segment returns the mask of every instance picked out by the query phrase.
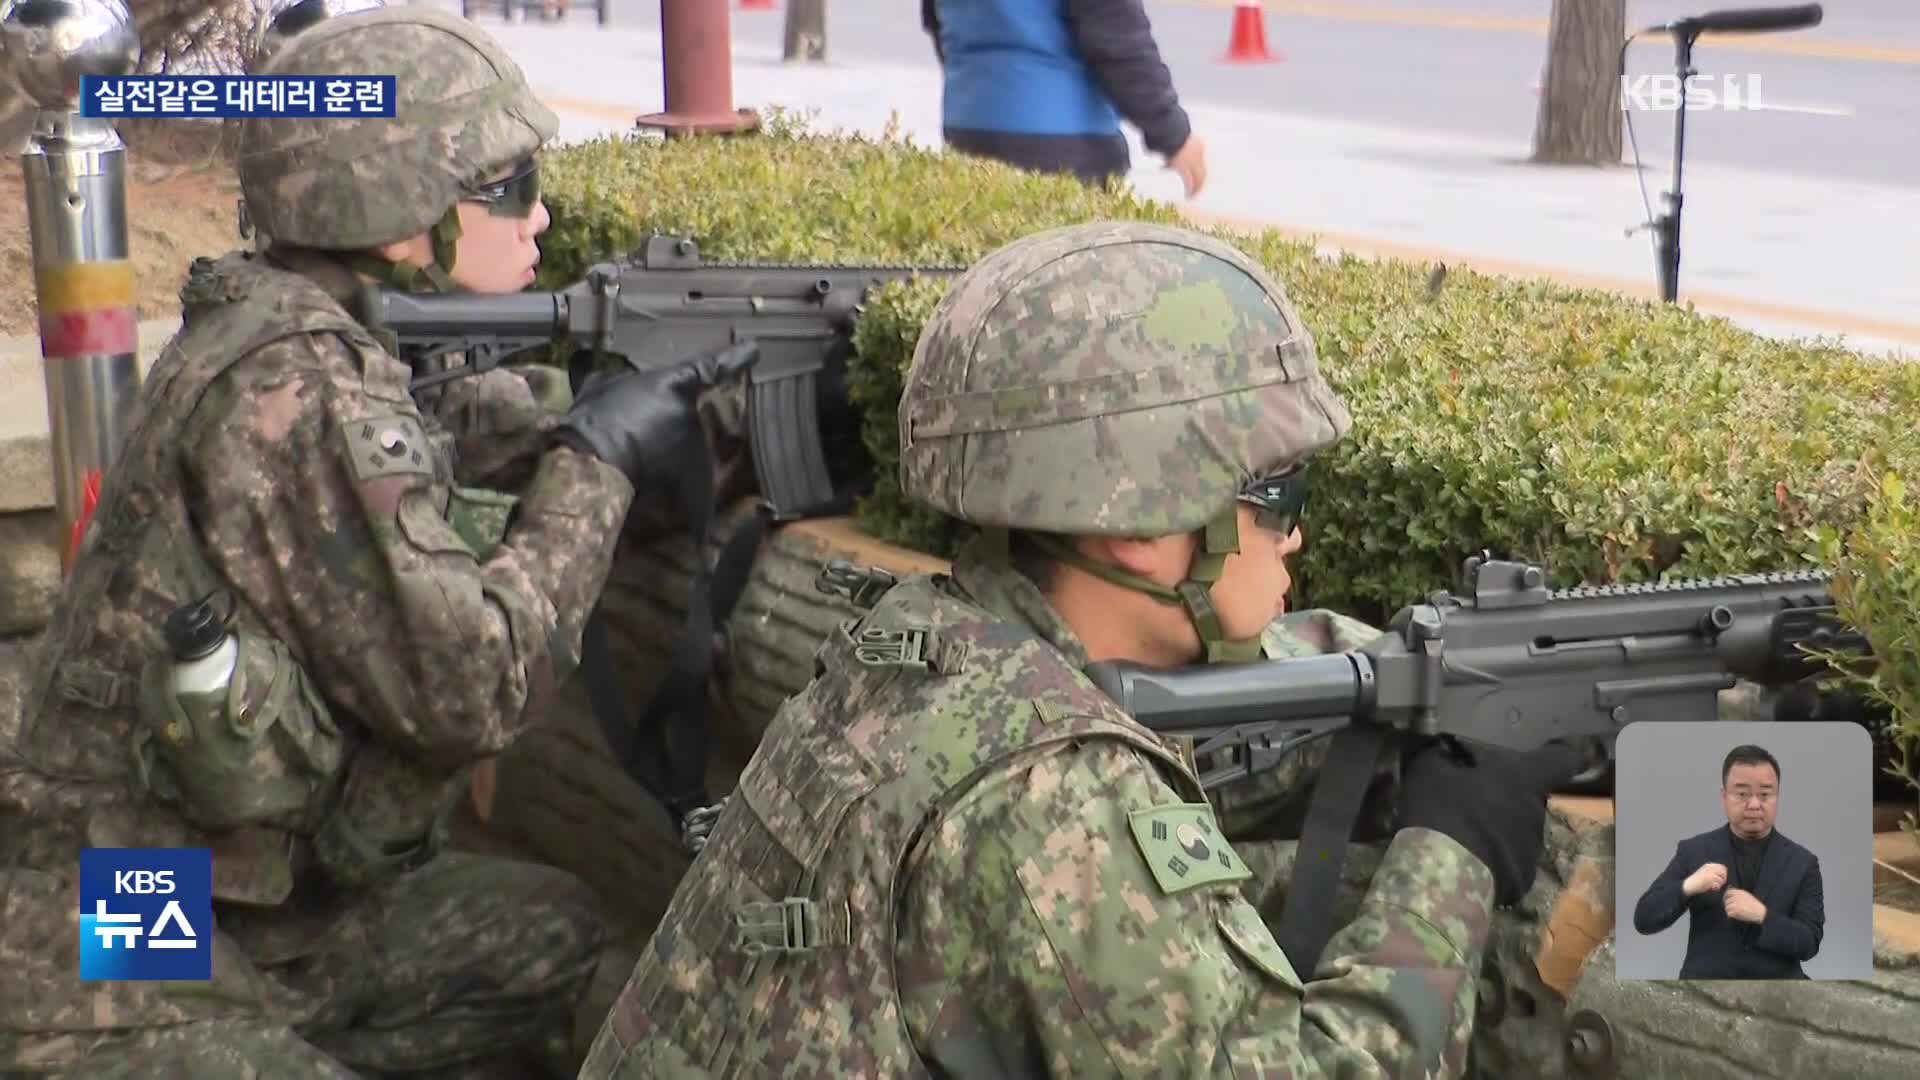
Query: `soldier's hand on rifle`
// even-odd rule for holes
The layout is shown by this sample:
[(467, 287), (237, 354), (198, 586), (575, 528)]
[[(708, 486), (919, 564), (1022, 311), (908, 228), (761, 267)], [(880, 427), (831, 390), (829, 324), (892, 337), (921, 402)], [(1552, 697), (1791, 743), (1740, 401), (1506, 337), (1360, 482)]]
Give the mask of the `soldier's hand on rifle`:
[(1495, 878), (1497, 906), (1516, 904), (1532, 885), (1543, 845), (1543, 831), (1547, 797), (1555, 789), (1593, 765), (1586, 746), (1558, 740), (1526, 754), (1486, 744), (1450, 738), (1435, 741), (1413, 754), (1403, 769), (1400, 828), (1428, 828), (1453, 838), (1488, 866)]
[(1702, 865), (1686, 878), (1682, 885), (1683, 895), (1692, 896), (1723, 887), (1727, 881), (1728, 873), (1726, 866), (1716, 862), (1710, 862)]
[(598, 372), (586, 380), (567, 414), (554, 428), (553, 439), (620, 469), (638, 489), (677, 475), (695, 442), (703, 437), (698, 416), (699, 393), (747, 370), (758, 358), (757, 347), (749, 342), (662, 367), (642, 368), (630, 364), (614, 371)]

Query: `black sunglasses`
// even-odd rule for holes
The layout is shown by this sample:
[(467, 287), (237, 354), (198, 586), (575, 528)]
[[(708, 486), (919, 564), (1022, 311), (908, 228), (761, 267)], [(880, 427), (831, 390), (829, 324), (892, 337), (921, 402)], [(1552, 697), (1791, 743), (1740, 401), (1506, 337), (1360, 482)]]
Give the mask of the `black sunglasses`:
[(1291, 534), (1300, 522), (1309, 493), (1307, 468), (1304, 462), (1276, 474), (1250, 481), (1241, 488), (1237, 499), (1256, 508), (1256, 524), (1283, 537)]
[(540, 186), (538, 162), (530, 156), (517, 165), (512, 174), (500, 180), (468, 186), (462, 200), (485, 205), (492, 216), (524, 218), (531, 214), (533, 207), (540, 197)]

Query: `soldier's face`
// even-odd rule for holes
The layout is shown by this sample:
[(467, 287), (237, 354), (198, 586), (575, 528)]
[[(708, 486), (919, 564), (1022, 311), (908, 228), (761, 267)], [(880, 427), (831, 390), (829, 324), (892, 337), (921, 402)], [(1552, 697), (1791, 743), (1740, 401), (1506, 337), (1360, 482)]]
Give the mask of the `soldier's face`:
[[(533, 282), (540, 255), (537, 238), (552, 221), (535, 183), (527, 183), (527, 165), (503, 170), (490, 179), (499, 190), (488, 194), (489, 201), (464, 200), (456, 207), (461, 233), (456, 242), (454, 264), (449, 275), (462, 289), (481, 294), (503, 294), (517, 292)], [(380, 247), (377, 254), (392, 261), (424, 266), (434, 262), (431, 232), (423, 232), (414, 238)]]
[(1773, 767), (1765, 762), (1755, 764), (1735, 763), (1729, 770), (1722, 790), (1723, 804), (1731, 829), (1739, 836), (1757, 838), (1766, 836), (1772, 829), (1778, 807), (1779, 783)]
[(1286, 558), (1299, 550), (1304, 541), (1299, 526), (1282, 535), (1259, 525), (1257, 512), (1247, 504), (1238, 505), (1239, 551), (1226, 557), (1221, 576), (1211, 587), (1212, 598), (1227, 638), (1240, 639), (1258, 636), (1272, 620), (1286, 612), (1286, 596), (1292, 584)]
[[(1219, 578), (1210, 586), (1210, 596), (1226, 637), (1233, 640), (1257, 637), (1271, 621), (1286, 611), (1286, 596), (1292, 584), (1286, 558), (1301, 548), (1303, 539), (1299, 526), (1282, 535), (1259, 525), (1255, 508), (1241, 503), (1238, 507), (1239, 550), (1226, 558)], [(1204, 654), (1204, 643), (1181, 605), (1152, 600), (1146, 606), (1159, 631), (1149, 636), (1164, 643), (1163, 654), (1150, 657), (1153, 662), (1190, 663)], [(1201, 549), (1201, 538), (1197, 536), (1168, 536), (1149, 542), (1157, 547), (1152, 567), (1131, 567), (1164, 585), (1173, 585), (1185, 578), (1195, 553)]]
[(491, 211), (488, 207), (470, 202), (459, 204), (461, 234), (451, 276), (457, 284), (475, 293), (498, 294), (517, 292), (533, 282), (540, 255), (537, 238), (550, 224), (550, 216), (542, 201), (536, 200), (525, 217), (505, 216)]
[[(1183, 606), (1105, 581), (1082, 571), (1063, 570), (1071, 585), (1055, 585), (1051, 598), (1093, 651), (1096, 659), (1126, 659), (1154, 665), (1178, 665), (1197, 661), (1204, 653), (1204, 643)], [(1220, 578), (1209, 589), (1213, 605), (1228, 639), (1256, 638), (1274, 618), (1283, 613), (1291, 579), (1285, 560), (1303, 544), (1298, 526), (1284, 535), (1258, 525), (1258, 510), (1242, 503), (1238, 508), (1239, 550), (1225, 559)], [(1092, 557), (1170, 588), (1186, 578), (1202, 540), (1198, 533), (1145, 538), (1089, 537), (1079, 540), (1080, 548)]]

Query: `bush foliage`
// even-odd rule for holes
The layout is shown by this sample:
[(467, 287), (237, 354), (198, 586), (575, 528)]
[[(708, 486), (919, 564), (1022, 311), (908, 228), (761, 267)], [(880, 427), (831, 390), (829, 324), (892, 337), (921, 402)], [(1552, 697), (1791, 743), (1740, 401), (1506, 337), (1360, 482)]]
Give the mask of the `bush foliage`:
[[(1316, 488), (1299, 575), (1307, 601), (1377, 619), (1433, 589), (1454, 585), (1462, 558), (1482, 548), (1546, 562), (1556, 586), (1779, 569), (1820, 561), (1849, 576), (1848, 601), (1898, 657), (1903, 675), (1880, 684), (1920, 702), (1920, 647), (1913, 618), (1920, 576), (1908, 576), (1912, 511), (1888, 496), (1897, 474), (1920, 475), (1920, 367), (1859, 355), (1827, 340), (1775, 341), (1681, 307), (1455, 270), (1436, 294), (1421, 264), (1317, 256), (1310, 245), (1281, 234), (1212, 230), (1266, 264), (1285, 285), (1316, 338), (1325, 373), (1356, 415), (1352, 437), (1316, 462)], [(588, 263), (634, 249), (652, 231), (688, 233), (715, 259), (959, 264), (1040, 228), (1105, 217), (1180, 222), (1176, 208), (894, 141), (817, 135), (780, 116), (763, 136), (658, 142), (635, 137), (601, 139), (555, 152), (547, 184), (555, 222), (545, 241), (544, 284), (554, 288), (577, 278)], [(876, 461), (874, 490), (860, 504), (860, 523), (876, 537), (948, 555), (965, 529), (899, 497), (894, 406), (917, 334), (945, 284), (927, 280), (877, 295), (859, 323), (852, 391), (868, 419), (864, 438)]]

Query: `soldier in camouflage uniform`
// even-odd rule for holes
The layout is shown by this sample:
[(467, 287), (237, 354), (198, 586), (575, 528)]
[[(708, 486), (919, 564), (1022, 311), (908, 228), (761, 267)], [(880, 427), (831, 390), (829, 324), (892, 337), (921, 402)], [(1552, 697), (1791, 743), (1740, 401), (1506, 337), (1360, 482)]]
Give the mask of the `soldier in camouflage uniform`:
[[(946, 575), (909, 577), (821, 646), (814, 681), (780, 710), (592, 1045), (581, 1077), (724, 1076), (1359, 1075), (1456, 1075), (1464, 1065), (1480, 959), (1494, 902), (1513, 903), (1535, 875), (1548, 785), (1578, 766), (1571, 751), (1482, 757), (1477, 768), (1434, 745), (1407, 761), (1395, 835), (1357, 917), (1332, 938), (1316, 971), (1298, 972), (1237, 886), (1249, 872), (1226, 839), (1185, 755), (1125, 715), (1079, 669), (1112, 658), (1165, 666), (1253, 658), (1285, 600), (1309, 456), (1342, 438), (1351, 418), (1319, 374), (1313, 344), (1277, 283), (1232, 247), (1188, 231), (1144, 224), (1099, 223), (1043, 232), (987, 256), (950, 287), (919, 341), (899, 406), (903, 486), (910, 495), (983, 529)], [(1338, 634), (1340, 626), (1305, 624), (1279, 637)]]
[[(516, 1076), (572, 1073), (571, 1016), (597, 964), (604, 930), (587, 887), (553, 868), (442, 850), (449, 812), (472, 771), (540, 719), (572, 669), (627, 506), (694, 421), (697, 393), (726, 373), (717, 359), (595, 376), (568, 409), (544, 411), (548, 388), (501, 370), (434, 392), (431, 410), (409, 394), (415, 372), (351, 314), (369, 280), (414, 289), (510, 293), (529, 283), (547, 218), (534, 155), (557, 128), (508, 55), (466, 20), (412, 6), (343, 15), (299, 34), (273, 55), (264, 73), (399, 74), (397, 118), (253, 118), (241, 125), (241, 189), (272, 250), (197, 261), (182, 294), (184, 326), (149, 371), (84, 546), (55, 610), (19, 715), (0, 721), (0, 1074), (221, 1078), (433, 1074), (499, 1067)], [(215, 916), (210, 983), (82, 982), (78, 976), (78, 851), (118, 845), (211, 848)], [(177, 693), (162, 628), (170, 614), (204, 597), (238, 643), (238, 662), (226, 692)]]

